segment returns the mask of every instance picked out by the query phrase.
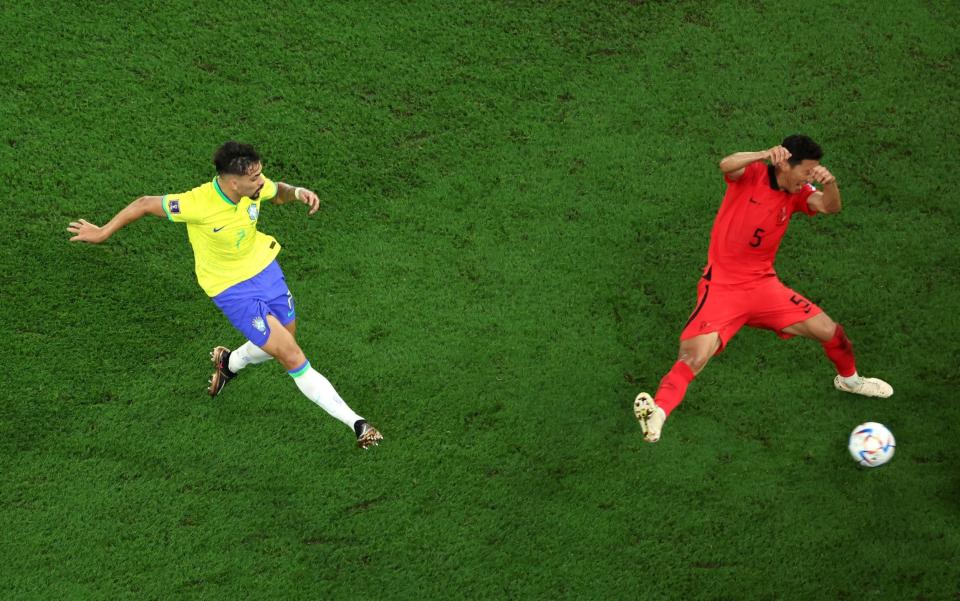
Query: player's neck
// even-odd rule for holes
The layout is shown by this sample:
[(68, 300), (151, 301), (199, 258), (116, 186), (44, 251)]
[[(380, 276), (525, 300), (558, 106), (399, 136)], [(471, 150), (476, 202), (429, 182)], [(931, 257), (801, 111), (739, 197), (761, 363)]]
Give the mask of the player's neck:
[(241, 197), (234, 191), (228, 189), (224, 186), (222, 181), (219, 175), (216, 176), (217, 185), (221, 192), (229, 199), (235, 204), (239, 204)]

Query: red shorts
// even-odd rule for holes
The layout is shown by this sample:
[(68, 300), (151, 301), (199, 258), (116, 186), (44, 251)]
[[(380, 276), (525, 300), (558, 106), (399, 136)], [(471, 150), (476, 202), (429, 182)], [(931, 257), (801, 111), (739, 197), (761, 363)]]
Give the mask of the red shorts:
[(818, 306), (786, 286), (775, 277), (770, 277), (745, 285), (720, 285), (701, 278), (698, 288), (698, 302), (679, 338), (685, 340), (704, 334), (718, 332), (720, 339), (720, 352), (726, 344), (744, 325), (752, 327), (773, 330), (780, 338), (791, 338), (791, 334), (784, 333), (783, 329), (823, 313)]

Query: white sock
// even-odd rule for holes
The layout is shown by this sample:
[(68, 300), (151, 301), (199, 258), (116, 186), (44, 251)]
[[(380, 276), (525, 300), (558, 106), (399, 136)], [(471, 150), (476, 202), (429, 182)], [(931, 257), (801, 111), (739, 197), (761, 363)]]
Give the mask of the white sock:
[(228, 369), (235, 373), (242, 369), (248, 365), (262, 363), (272, 359), (272, 356), (265, 352), (259, 347), (248, 340), (242, 346), (231, 352), (228, 363)]
[(861, 378), (856, 371), (852, 375), (848, 377), (840, 376), (841, 381), (847, 386), (851, 388), (856, 386), (860, 384)]
[(288, 372), (291, 376), (302, 393), (312, 401), (353, 430), (355, 422), (364, 418), (355, 413), (344, 401), (325, 377), (314, 370), (307, 361), (303, 367)]

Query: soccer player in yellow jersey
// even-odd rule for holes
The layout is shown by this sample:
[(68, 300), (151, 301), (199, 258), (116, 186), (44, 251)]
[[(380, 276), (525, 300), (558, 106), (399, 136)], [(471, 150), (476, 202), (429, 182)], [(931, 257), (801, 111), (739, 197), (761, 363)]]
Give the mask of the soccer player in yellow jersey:
[(162, 196), (142, 196), (131, 203), (102, 227), (83, 220), (72, 222), (66, 230), (73, 234), (72, 242), (102, 243), (122, 227), (146, 215), (164, 217), (172, 222), (185, 223), (194, 252), (196, 276), (201, 287), (247, 341), (234, 351), (217, 345), (210, 355), (215, 367), (208, 391), (211, 396), (217, 396), (228, 381), (246, 366), (277, 358), (306, 397), (353, 429), (361, 449), (376, 445), (382, 438), (381, 433), (347, 405), (325, 377), (313, 369), (295, 339), (296, 321), (294, 301), (276, 259), (281, 247), (274, 238), (257, 230), (261, 201), (269, 200), (278, 205), (297, 200), (309, 206), (310, 216), (319, 209), (319, 199), (313, 191), (270, 180), (262, 174), (262, 160), (252, 146), (230, 141), (218, 148), (213, 158), (217, 173), (212, 181), (182, 193)]

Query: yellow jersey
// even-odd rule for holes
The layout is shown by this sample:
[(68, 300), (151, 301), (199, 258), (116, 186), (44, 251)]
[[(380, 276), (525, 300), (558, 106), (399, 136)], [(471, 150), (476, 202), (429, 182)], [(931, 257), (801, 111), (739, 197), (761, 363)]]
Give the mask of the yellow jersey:
[(278, 193), (278, 186), (266, 177), (258, 199), (254, 200), (244, 197), (236, 204), (224, 194), (215, 177), (212, 181), (180, 194), (168, 194), (163, 197), (162, 205), (169, 221), (187, 223), (188, 236), (194, 252), (195, 268), (198, 283), (208, 296), (212, 297), (232, 286), (256, 275), (270, 264), (280, 251), (280, 245), (273, 237), (257, 231), (257, 224), (261, 202), (273, 199)]

